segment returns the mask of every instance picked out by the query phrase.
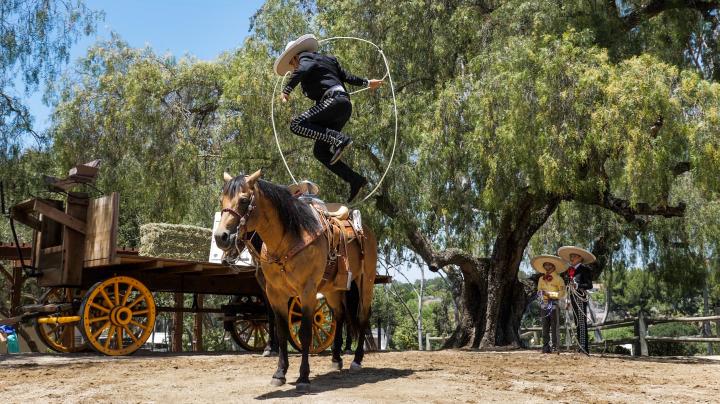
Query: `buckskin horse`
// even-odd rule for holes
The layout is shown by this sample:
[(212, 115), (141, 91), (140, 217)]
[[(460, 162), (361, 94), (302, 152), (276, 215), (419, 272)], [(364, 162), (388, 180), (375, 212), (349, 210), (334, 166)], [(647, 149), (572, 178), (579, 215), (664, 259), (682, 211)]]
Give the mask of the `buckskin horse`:
[[(310, 390), (309, 350), (312, 336), (312, 325), (318, 293), (323, 294), (336, 319), (349, 321), (353, 334), (360, 337), (368, 326), (377, 264), (377, 242), (374, 233), (364, 225), (358, 237), (349, 242), (343, 251), (351, 272), (352, 286), (348, 292), (335, 287), (335, 282), (324, 280), (327, 265), (337, 259), (329, 231), (328, 218), (319, 210), (293, 196), (287, 188), (261, 179), (261, 170), (249, 175), (232, 176), (224, 172), (224, 184), (221, 197), (222, 211), (221, 221), (214, 235), (217, 245), (225, 251), (233, 248), (234, 240), (243, 240), (260, 264), (268, 301), (274, 312), (279, 346), (278, 367), (271, 380), (273, 386), (285, 385), (288, 366), (288, 332), (287, 321), (290, 298), (300, 296), (302, 311), (300, 334), (302, 357), (296, 390), (304, 394)], [(342, 369), (341, 347), (342, 341), (341, 333), (337, 333), (333, 342), (331, 366), (336, 370)], [(256, 251), (246, 239), (245, 234), (254, 230), (265, 243), (261, 252)], [(359, 370), (365, 353), (362, 340), (356, 348), (350, 370)]]

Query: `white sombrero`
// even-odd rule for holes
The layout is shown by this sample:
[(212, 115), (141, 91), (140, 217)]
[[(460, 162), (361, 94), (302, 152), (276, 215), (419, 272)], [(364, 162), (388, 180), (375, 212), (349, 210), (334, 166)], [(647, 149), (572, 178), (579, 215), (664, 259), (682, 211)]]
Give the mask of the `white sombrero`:
[(282, 76), (293, 70), (293, 67), (289, 64), (293, 57), (302, 52), (309, 51), (313, 52), (318, 50), (319, 46), (317, 38), (312, 34), (305, 34), (297, 39), (288, 43), (284, 51), (277, 59), (274, 64), (274, 70), (277, 74)]
[(576, 254), (582, 257), (584, 264), (589, 264), (595, 262), (596, 258), (593, 254), (586, 250), (578, 247), (572, 246), (563, 246), (558, 249), (557, 254), (561, 257), (568, 262), (570, 262), (570, 254)]
[(568, 268), (568, 263), (564, 261), (561, 257), (550, 255), (541, 255), (534, 257), (531, 261), (531, 265), (536, 271), (540, 273), (545, 274), (546, 272), (543, 266), (546, 263), (550, 263), (554, 265), (556, 269), (554, 273), (561, 273), (565, 272)]

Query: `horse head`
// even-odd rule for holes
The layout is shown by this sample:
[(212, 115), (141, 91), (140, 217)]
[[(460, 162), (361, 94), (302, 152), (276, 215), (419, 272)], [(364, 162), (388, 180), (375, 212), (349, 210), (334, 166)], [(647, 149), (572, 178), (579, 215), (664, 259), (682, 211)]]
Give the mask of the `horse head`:
[(239, 232), (244, 233), (254, 227), (252, 213), (256, 205), (255, 185), (261, 176), (261, 170), (259, 170), (249, 176), (241, 175), (234, 177), (226, 172), (224, 174), (224, 184), (222, 192), (221, 201), (222, 211), (221, 220), (213, 236), (218, 247), (225, 251), (233, 247), (232, 239), (232, 235)]

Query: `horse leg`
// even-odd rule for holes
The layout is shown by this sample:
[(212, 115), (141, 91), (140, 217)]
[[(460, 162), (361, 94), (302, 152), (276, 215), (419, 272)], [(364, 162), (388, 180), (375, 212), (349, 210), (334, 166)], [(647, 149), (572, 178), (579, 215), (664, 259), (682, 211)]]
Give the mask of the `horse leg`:
[[(287, 345), (288, 341), (288, 329), (287, 325), (288, 309), (287, 301), (284, 305), (278, 302), (274, 302), (272, 305), (274, 313), (275, 325), (275, 330), (277, 337), (278, 348), (279, 352), (278, 359), (278, 366), (276, 371), (273, 375), (271, 381), (271, 385), (276, 386), (280, 386), (286, 383), (286, 374), (289, 366)], [(282, 297), (279, 301), (283, 301)]]
[(310, 373), (309, 356), (309, 352), (312, 341), (312, 334), (313, 318), (317, 301), (316, 293), (314, 288), (306, 287), (301, 296), (302, 314), (301, 321), (300, 336), (302, 356), (299, 377), (296, 382), (296, 391), (302, 393), (308, 393), (310, 390), (310, 382), (309, 377)]
[(345, 342), (345, 352), (348, 354), (352, 353), (352, 333), (350, 327), (346, 321), (345, 326), (346, 337)]
[(263, 353), (263, 356), (272, 356), (278, 354), (278, 339), (276, 331), (277, 328), (276, 323), (276, 317), (272, 309), (268, 308), (267, 312), (269, 323), (269, 339)]
[(325, 297), (328, 304), (332, 310), (334, 318), (336, 322), (336, 331), (332, 348), (332, 361), (331, 366), (333, 370), (341, 370), (343, 366), (343, 362), (341, 354), (342, 352), (343, 334), (342, 332), (344, 327), (345, 321), (343, 309), (343, 293), (328, 293)]

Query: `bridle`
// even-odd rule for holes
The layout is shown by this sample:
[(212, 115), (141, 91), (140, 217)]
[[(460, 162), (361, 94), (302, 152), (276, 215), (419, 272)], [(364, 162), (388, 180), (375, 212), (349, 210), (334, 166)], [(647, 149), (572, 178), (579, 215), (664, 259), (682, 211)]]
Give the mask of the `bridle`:
[(237, 218), (239, 222), (237, 231), (238, 235), (244, 238), (247, 231), (246, 225), (250, 215), (256, 207), (255, 192), (254, 190), (248, 202), (245, 206), (245, 214), (240, 214), (237, 209), (230, 208), (226, 208), (222, 209), (221, 214), (226, 212)]

